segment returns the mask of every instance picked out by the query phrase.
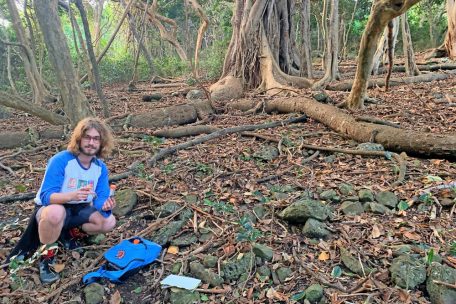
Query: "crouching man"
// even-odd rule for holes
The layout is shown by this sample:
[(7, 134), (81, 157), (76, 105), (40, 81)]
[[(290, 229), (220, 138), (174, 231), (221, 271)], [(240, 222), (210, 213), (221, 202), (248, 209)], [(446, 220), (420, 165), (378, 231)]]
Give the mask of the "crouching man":
[[(116, 221), (111, 211), (115, 206), (116, 202), (110, 195), (107, 167), (101, 159), (109, 155), (113, 147), (113, 137), (109, 128), (99, 119), (90, 117), (82, 120), (75, 127), (66, 151), (59, 152), (50, 159), (47, 166), (43, 181), (35, 199), (39, 239), (42, 245), (54, 244), (61, 236), (78, 237), (81, 233), (91, 234), (106, 233), (114, 229)], [(52, 271), (50, 267), (55, 261), (56, 250), (54, 249), (41, 256), (39, 264), (40, 279), (44, 283), (52, 283), (60, 278), (58, 273)]]

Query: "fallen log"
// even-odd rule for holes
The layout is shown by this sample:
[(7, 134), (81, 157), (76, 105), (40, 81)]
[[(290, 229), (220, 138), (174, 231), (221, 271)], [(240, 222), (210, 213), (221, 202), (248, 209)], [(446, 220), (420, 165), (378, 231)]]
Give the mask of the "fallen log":
[[(199, 119), (203, 119), (214, 112), (208, 100), (203, 100), (192, 103), (162, 108), (145, 113), (136, 113), (128, 115), (122, 115), (108, 119), (110, 126), (115, 130), (122, 129), (126, 127), (141, 128), (153, 128), (170, 126), (175, 125), (183, 125), (195, 122)], [(29, 144), (36, 145), (39, 140), (44, 139), (58, 139), (63, 138), (65, 134), (62, 126), (48, 128), (38, 131), (31, 128), (27, 131), (17, 131), (0, 133), (0, 149), (7, 149), (24, 146)]]
[[(415, 83), (428, 82), (439, 80), (443, 80), (448, 79), (456, 75), (456, 70), (452, 70), (445, 73), (433, 73), (423, 74), (416, 76), (411, 77), (407, 77), (391, 78), (389, 81), (389, 86), (396, 86)], [(353, 80), (344, 81), (330, 84), (326, 88), (326, 90), (337, 91), (350, 91), (352, 88)], [(368, 83), (368, 88), (379, 87), (385, 87), (385, 79), (370, 79)]]
[[(418, 69), (421, 71), (429, 71), (450, 70), (455, 70), (456, 68), (456, 64), (447, 63), (445, 64), (421, 64), (417, 65)], [(405, 66), (401, 65), (395, 65), (392, 70), (394, 72), (405, 72)], [(378, 74), (382, 74), (386, 72), (387, 72), (387, 68), (380, 68), (379, 67)]]
[[(431, 158), (442, 158), (450, 160), (456, 160), (456, 136), (452, 135), (445, 135), (430, 133), (425, 133), (408, 130), (394, 128), (389, 126), (356, 121), (356, 118), (345, 113), (333, 106), (320, 103), (310, 99), (301, 97), (293, 97), (265, 101), (264, 111), (268, 113), (272, 112), (289, 113), (295, 112), (304, 113), (309, 117), (318, 121), (344, 136), (355, 140), (359, 142), (373, 142), (381, 144), (389, 151), (393, 151), (398, 153), (405, 152), (410, 155)], [(243, 100), (231, 104), (232, 107), (243, 111), (247, 111), (256, 105), (255, 101)]]

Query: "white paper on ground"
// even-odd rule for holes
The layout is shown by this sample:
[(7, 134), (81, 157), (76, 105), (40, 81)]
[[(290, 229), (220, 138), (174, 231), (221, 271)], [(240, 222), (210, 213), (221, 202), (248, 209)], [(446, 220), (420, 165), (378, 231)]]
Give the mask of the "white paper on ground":
[(192, 290), (198, 287), (198, 286), (201, 282), (201, 280), (189, 277), (174, 275), (169, 275), (169, 276), (162, 280), (160, 283), (167, 286), (173, 287), (184, 288), (182, 289)]

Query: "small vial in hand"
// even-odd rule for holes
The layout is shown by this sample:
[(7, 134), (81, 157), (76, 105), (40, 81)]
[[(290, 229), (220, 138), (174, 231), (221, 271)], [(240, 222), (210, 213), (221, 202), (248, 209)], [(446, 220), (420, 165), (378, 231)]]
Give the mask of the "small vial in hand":
[(116, 185), (112, 184), (111, 186), (110, 184), (110, 192), (109, 196), (112, 197), (115, 195)]

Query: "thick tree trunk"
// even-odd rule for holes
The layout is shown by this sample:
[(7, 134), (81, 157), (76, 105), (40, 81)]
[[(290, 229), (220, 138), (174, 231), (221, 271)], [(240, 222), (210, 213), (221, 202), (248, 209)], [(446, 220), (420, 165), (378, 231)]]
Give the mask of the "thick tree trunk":
[(326, 51), (324, 59), (325, 63), (325, 73), (324, 77), (313, 85), (313, 89), (321, 89), (325, 87), (329, 82), (336, 80), (338, 72), (338, 68), (339, 34), (339, 15), (338, 11), (339, 1), (337, 0), (331, 0), (331, 9), (329, 26), (326, 39)]
[(101, 83), (99, 72), (98, 65), (96, 61), (95, 53), (93, 48), (90, 30), (85, 9), (83, 5), (82, 0), (76, 0), (75, 3), (79, 11), (81, 18), (85, 34), (88, 55), (90, 59), (92, 72), (93, 71), (95, 88), (98, 96), (101, 102), (103, 111), (103, 117), (107, 118), (110, 114), (109, 107), (108, 103), (103, 93)]
[(51, 124), (58, 125), (64, 124), (68, 123), (67, 119), (62, 116), (47, 110), (35, 104), (30, 103), (26, 101), (19, 96), (12, 95), (5, 92), (0, 92), (0, 104), (4, 106), (20, 110), (38, 117)]
[[(373, 58), (373, 62), (372, 75), (378, 75), (381, 62), (385, 67), (388, 62), (388, 27), (386, 27), (380, 40), (377, 48)], [(397, 44), (397, 38), (399, 30), (399, 18), (395, 18), (393, 21), (393, 44), (392, 53), (394, 58), (396, 42)]]
[(13, 24), (17, 39), (22, 46), (20, 49), (21, 57), (23, 61), (26, 75), (29, 84), (30, 84), (33, 94), (33, 103), (41, 104), (47, 101), (53, 100), (45, 86), (42, 78), (40, 74), (36, 63), (35, 56), (26, 36), (25, 30), (22, 24), (22, 22), (17, 9), (16, 2), (13, 0), (7, 0), (8, 7)]
[[(264, 110), (269, 113), (274, 112), (288, 113), (295, 112), (303, 112), (309, 117), (322, 123), (341, 134), (359, 142), (375, 142), (383, 145), (386, 150), (400, 153), (405, 152), (410, 155), (414, 155), (423, 157), (442, 158), (452, 160), (456, 160), (456, 136), (432, 134), (394, 128), (388, 126), (356, 121), (355, 117), (347, 114), (330, 105), (323, 104), (310, 99), (299, 97), (277, 99), (265, 102)], [(252, 109), (255, 105), (255, 101), (248, 100), (244, 100), (233, 104), (236, 109), (245, 110)]]
[(446, 2), (446, 6), (448, 25), (448, 29), (444, 44), (447, 51), (448, 57), (453, 60), (455, 60), (456, 58), (456, 0), (447, 0)]
[(301, 76), (311, 78), (313, 77), (312, 65), (311, 48), (311, 37), (310, 20), (311, 16), (310, 11), (310, 0), (303, 0), (301, 6), (302, 4), (301, 13), (301, 34), (302, 38), (301, 55)]
[(53, 67), (60, 89), (60, 93), (62, 98), (64, 111), (72, 124), (75, 124), (82, 119), (92, 114), (87, 101), (79, 86), (75, 71), (71, 60), (69, 48), (64, 33), (63, 33), (59, 17), (57, 13), (57, 0), (35, 0), (34, 3), (35, 12), (39, 23), (48, 52), (50, 61)]
[[(205, 116), (213, 113), (213, 109), (207, 100), (199, 102), (168, 107), (145, 113), (134, 113), (125, 118), (118, 118), (110, 120), (110, 124), (113, 129), (121, 129), (125, 127), (142, 128), (150, 129), (176, 125), (183, 125), (195, 122), (198, 119), (203, 119)], [(63, 134), (63, 127), (58, 128), (57, 127), (44, 129), (36, 133), (35, 138), (30, 138), (29, 134), (24, 131), (0, 133), (0, 149), (19, 147), (33, 142), (43, 138), (47, 139), (52, 138), (61, 138)], [(56, 114), (42, 109), (36, 105), (32, 105), (15, 96), (0, 92), (0, 105), (4, 105), (26, 111), (43, 119), (53, 124), (60, 125), (67, 123), (65, 117)]]
[(104, 5), (105, 0), (97, 0), (99, 1), (94, 1), (93, 13), (94, 27), (94, 45), (95, 53), (97, 56), (100, 52), (101, 36), (101, 24), (102, 16)]
[(353, 87), (347, 100), (344, 102), (347, 107), (354, 109), (358, 109), (364, 107), (364, 101), (367, 96), (367, 87), (369, 75), (372, 69), (373, 57), (380, 36), (388, 22), (394, 18), (404, 13), (412, 6), (421, 0), (376, 0), (373, 4), (369, 18), (361, 40), (357, 63), (358, 63)]
[(404, 13), (401, 17), (402, 36), (403, 40), (403, 49), (405, 60), (406, 75), (411, 76), (416, 76), (421, 74), (416, 64), (414, 51), (413, 50), (412, 41), (411, 37), (410, 30), (407, 18), (407, 13)]
[(224, 63), (224, 69), (221, 81), (227, 76), (233, 76), (243, 80), (245, 87), (249, 89), (257, 89), (272, 95), (281, 92), (290, 92), (291, 87), (309, 88), (312, 82), (304, 78), (289, 75), (293, 68), (293, 59), (291, 54), (295, 53), (290, 39), (292, 22), (292, 14), (290, 10), (293, 6), (289, 0), (268, 1), (262, 0), (253, 2), (246, 0), (237, 0), (233, 16), (233, 32)]

